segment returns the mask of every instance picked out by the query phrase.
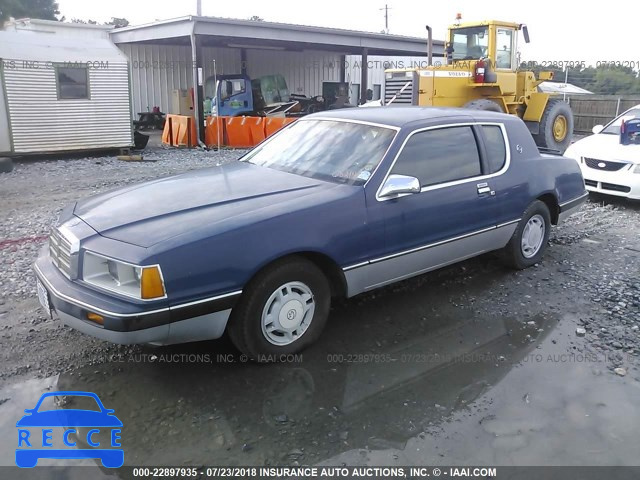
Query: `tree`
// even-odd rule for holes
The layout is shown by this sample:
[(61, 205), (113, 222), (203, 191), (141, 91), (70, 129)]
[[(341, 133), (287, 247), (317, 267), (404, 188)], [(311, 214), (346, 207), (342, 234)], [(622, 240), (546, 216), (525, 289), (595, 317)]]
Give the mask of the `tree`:
[(106, 23), (108, 25), (112, 25), (116, 28), (120, 28), (125, 27), (129, 25), (129, 21), (125, 18), (115, 17), (111, 17), (111, 21)]
[(58, 3), (53, 0), (0, 0), (0, 21), (6, 21), (9, 17), (20, 18), (31, 18), (49, 20), (58, 20), (57, 15), (59, 15)]
[(259, 16), (255, 15), (252, 16), (248, 18), (250, 19), (247, 20), (254, 21), (264, 21), (264, 19)]

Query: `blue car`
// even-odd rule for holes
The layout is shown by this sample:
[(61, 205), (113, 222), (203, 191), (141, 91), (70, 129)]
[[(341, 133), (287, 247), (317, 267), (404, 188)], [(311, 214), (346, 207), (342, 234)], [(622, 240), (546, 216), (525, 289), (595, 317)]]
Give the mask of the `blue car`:
[[(16, 465), (25, 468), (35, 467), (39, 458), (56, 459), (100, 459), (106, 468), (120, 468), (124, 461), (123, 449), (119, 448), (120, 430), (123, 424), (114, 414), (114, 410), (105, 408), (97, 395), (89, 392), (71, 391), (60, 391), (44, 393), (34, 408), (25, 410), (26, 415), (17, 422), (19, 442), (16, 451)], [(73, 401), (75, 397), (89, 397), (95, 401), (99, 410), (68, 409), (40, 410), (45, 399), (54, 396), (59, 397), (63, 396)], [(55, 448), (52, 428), (61, 428), (65, 429), (61, 439), (66, 448)], [(77, 442), (71, 439), (78, 437), (81, 428), (87, 428), (86, 441), (79, 440), (89, 448), (78, 448)], [(97, 439), (102, 430), (108, 431), (112, 440), (103, 446), (104, 441)]]
[(236, 162), (119, 189), (79, 201), (64, 210), (35, 266), (41, 303), (73, 328), (111, 342), (166, 344), (218, 338), (226, 331), (239, 350), (258, 361), (300, 351), (318, 338), (328, 318), (332, 298), (353, 296), (497, 249), (510, 265), (521, 270), (542, 260), (551, 227), (576, 211), (587, 197), (581, 172), (575, 161), (558, 155), (541, 154), (523, 122), (515, 116), (461, 109), (381, 107), (324, 112), (303, 117), (256, 147)]

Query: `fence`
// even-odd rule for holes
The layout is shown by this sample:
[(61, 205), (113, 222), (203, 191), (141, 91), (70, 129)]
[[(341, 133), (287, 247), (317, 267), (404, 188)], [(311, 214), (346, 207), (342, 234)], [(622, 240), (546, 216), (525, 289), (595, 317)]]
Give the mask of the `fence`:
[(566, 97), (574, 114), (574, 133), (591, 133), (593, 126), (600, 124), (604, 125), (613, 119), (619, 114), (640, 103), (640, 96), (627, 96), (623, 97), (615, 96), (583, 95)]

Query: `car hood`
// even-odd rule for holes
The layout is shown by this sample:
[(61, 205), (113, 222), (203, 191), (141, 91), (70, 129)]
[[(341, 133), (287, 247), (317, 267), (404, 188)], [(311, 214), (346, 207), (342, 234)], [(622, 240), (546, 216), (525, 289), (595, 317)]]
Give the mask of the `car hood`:
[(640, 164), (640, 145), (621, 145), (619, 135), (607, 134), (595, 134), (578, 141), (571, 146), (567, 156), (571, 156), (575, 158), (580, 156), (593, 158), (601, 160), (623, 161)]
[(276, 205), (283, 202), (296, 200), (302, 197), (333, 189), (339, 185), (254, 165), (244, 162), (234, 162), (223, 166), (207, 169), (196, 170), (185, 174), (156, 180), (116, 190), (81, 201), (75, 207), (74, 214), (104, 237), (144, 247), (149, 247), (175, 236), (215, 225), (221, 222), (233, 223), (241, 215)]

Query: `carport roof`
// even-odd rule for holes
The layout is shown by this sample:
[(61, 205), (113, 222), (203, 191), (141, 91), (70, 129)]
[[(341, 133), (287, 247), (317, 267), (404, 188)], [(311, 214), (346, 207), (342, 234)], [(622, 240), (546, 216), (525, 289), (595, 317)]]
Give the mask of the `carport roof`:
[[(210, 46), (249, 48), (269, 48), (293, 50), (317, 50), (338, 51), (345, 54), (361, 54), (364, 48), (368, 49), (368, 55), (407, 56), (427, 56), (427, 42), (426, 38), (382, 34), (342, 29), (269, 22), (232, 19), (213, 17), (187, 16), (136, 26), (130, 26), (113, 30), (110, 35), (113, 42), (117, 44), (128, 43), (140, 43), (189, 44), (189, 35), (193, 32), (200, 37), (203, 45)], [(437, 40), (433, 41), (433, 56), (443, 56), (444, 42)]]

